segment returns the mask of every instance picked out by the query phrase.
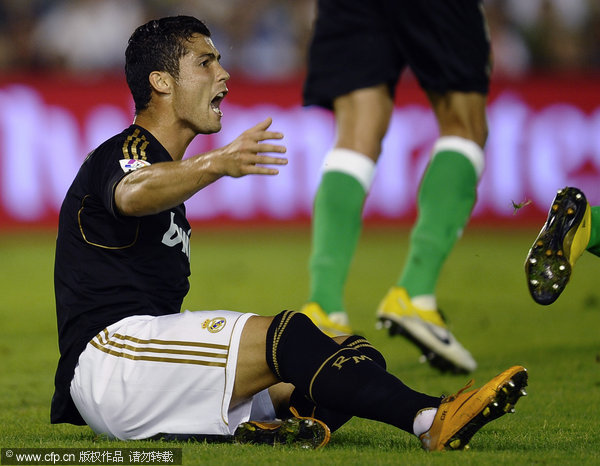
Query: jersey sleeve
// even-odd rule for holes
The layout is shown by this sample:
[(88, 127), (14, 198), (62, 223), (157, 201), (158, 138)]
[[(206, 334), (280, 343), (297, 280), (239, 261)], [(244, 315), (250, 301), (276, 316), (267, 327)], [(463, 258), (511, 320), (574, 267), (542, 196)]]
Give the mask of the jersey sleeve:
[(132, 154), (125, 144), (123, 147), (114, 147), (96, 161), (95, 173), (97, 184), (98, 194), (105, 209), (109, 212), (116, 218), (121, 217), (116, 205), (114, 196), (115, 190), (119, 182), (126, 176), (135, 171), (151, 165), (143, 152), (143, 159), (137, 152)]

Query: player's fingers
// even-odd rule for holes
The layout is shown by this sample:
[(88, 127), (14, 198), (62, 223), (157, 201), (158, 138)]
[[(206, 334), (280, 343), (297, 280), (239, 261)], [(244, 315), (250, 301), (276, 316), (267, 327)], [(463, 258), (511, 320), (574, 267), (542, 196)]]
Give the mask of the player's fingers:
[(274, 139), (282, 139), (284, 136), (284, 134), (280, 132), (270, 131), (263, 131), (261, 135), (260, 133), (257, 138), (258, 141)]
[(247, 168), (246, 173), (247, 174), (273, 175), (275, 175), (279, 174), (279, 170), (275, 168), (266, 167), (258, 165), (254, 165)]
[(252, 127), (248, 130), (246, 131), (261, 130), (265, 131), (272, 123), (272, 119), (271, 117), (267, 117), (266, 119), (261, 122), (257, 123), (256, 125)]
[(282, 145), (265, 143), (262, 143), (258, 144), (253, 148), (256, 153), (268, 153), (273, 152), (280, 153), (284, 153), (288, 150), (287, 149), (286, 147)]
[(289, 159), (281, 157), (263, 156), (259, 156), (254, 162), (255, 164), (268, 165), (287, 165)]

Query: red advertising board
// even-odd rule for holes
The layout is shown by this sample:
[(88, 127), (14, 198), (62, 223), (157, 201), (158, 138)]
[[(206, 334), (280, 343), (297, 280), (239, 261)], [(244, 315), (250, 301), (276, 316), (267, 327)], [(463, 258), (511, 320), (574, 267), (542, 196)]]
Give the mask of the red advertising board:
[[(544, 217), (556, 190), (567, 185), (577, 186), (584, 190), (592, 204), (600, 204), (600, 80), (594, 77), (573, 76), (551, 77), (531, 77), (517, 82), (494, 81), (490, 95), (488, 113), (490, 133), (486, 149), (486, 167), (479, 187), (473, 222), (513, 226), (538, 222)], [(66, 77), (62, 76), (20, 75), (0, 77), (0, 229), (54, 226), (62, 198), (85, 155), (98, 144), (130, 124), (133, 118), (132, 104), (124, 79), (119, 76)], [(308, 220), (323, 158), (333, 142), (335, 128), (331, 113), (320, 109), (301, 107), (300, 95), (302, 83), (300, 79), (274, 83), (230, 80), (230, 92), (223, 106), (223, 128), (220, 133), (197, 137), (189, 148), (188, 155), (227, 144), (241, 132), (270, 115), (274, 119), (273, 128), (284, 133), (289, 163), (277, 177), (250, 177), (220, 180), (185, 203), (192, 223), (219, 224), (226, 222), (295, 222)], [(365, 207), (366, 221), (398, 223), (414, 219), (417, 187), (437, 134), (436, 124), (423, 93), (409, 78), (398, 87), (395, 112), (385, 141), (374, 184)], [(514, 204), (527, 204), (515, 213)]]

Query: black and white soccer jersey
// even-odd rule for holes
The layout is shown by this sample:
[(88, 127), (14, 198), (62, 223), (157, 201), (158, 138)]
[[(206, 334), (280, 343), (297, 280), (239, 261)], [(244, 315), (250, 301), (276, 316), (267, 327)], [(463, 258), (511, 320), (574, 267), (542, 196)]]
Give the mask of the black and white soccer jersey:
[(55, 382), (55, 392), (52, 403), (51, 423), (66, 422), (84, 424), (70, 397), (69, 388), (78, 358), (88, 342), (101, 330), (126, 317), (136, 315), (150, 315), (155, 316), (178, 313), (189, 287), (190, 261), (190, 226), (186, 218), (184, 204), (157, 214), (140, 217), (126, 217), (118, 212), (114, 202), (114, 190), (121, 179), (129, 173), (155, 163), (173, 161), (168, 152), (149, 132), (137, 125), (131, 125), (128, 129), (104, 142), (87, 157), (69, 189), (60, 211), (56, 251), (54, 278), (60, 355)]

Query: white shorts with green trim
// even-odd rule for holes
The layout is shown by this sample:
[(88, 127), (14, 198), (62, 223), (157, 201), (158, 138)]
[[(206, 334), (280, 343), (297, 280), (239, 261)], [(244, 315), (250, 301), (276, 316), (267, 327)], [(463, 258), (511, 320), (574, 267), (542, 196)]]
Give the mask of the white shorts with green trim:
[(249, 420), (272, 420), (276, 416), (266, 389), (248, 400), (230, 409), (236, 369), (238, 349), (243, 327), (252, 314), (222, 311), (196, 311), (157, 317), (151, 316), (135, 316), (126, 318), (106, 328), (90, 341), (80, 356), (70, 388), (71, 395), (77, 408), (85, 421), (97, 433), (120, 439), (143, 439), (162, 434), (232, 435), (239, 424)]

